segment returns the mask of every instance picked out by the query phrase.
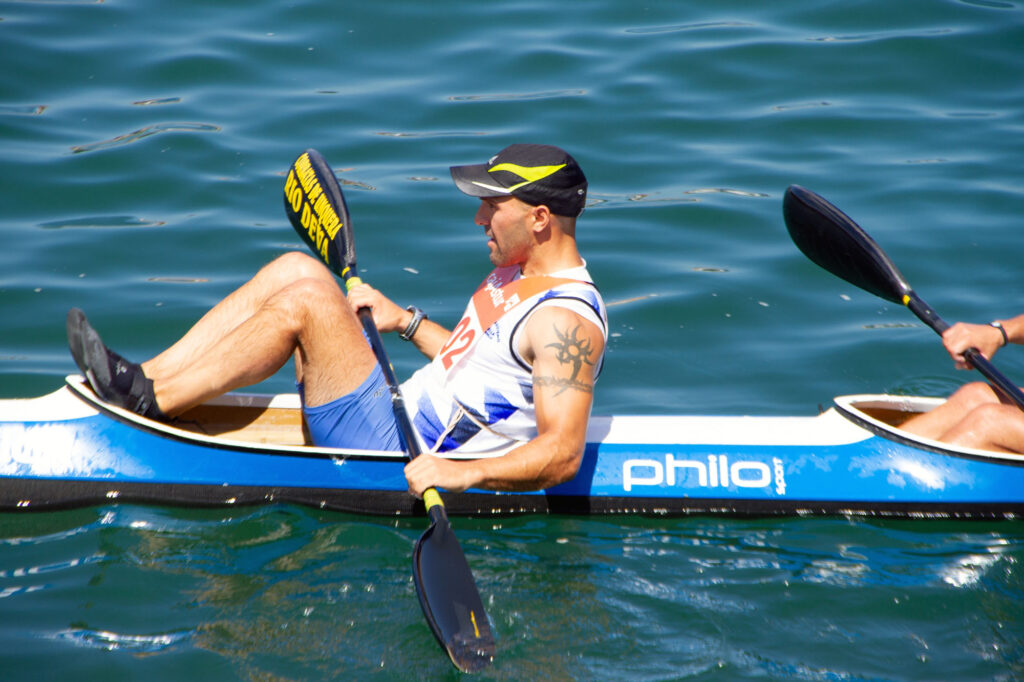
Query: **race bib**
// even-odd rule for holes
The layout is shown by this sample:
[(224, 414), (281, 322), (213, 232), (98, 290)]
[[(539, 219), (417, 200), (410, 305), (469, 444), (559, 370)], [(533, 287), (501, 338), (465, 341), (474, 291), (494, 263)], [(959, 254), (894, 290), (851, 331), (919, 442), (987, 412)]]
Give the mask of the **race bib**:
[(564, 284), (578, 282), (571, 279), (542, 276), (515, 278), (519, 271), (518, 265), (493, 270), (478, 288), (472, 297), (464, 316), (456, 326), (438, 354), (445, 370), (449, 372), (466, 357), (485, 331), (516, 306), (538, 294)]

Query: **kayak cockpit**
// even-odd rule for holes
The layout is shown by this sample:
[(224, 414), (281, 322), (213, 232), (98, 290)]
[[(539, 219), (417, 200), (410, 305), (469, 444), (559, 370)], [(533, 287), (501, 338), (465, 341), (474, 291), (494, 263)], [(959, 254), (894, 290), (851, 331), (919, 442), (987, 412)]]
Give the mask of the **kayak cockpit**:
[(836, 397), (833, 401), (838, 412), (854, 423), (876, 434), (894, 441), (945, 454), (1024, 462), (1024, 455), (952, 446), (946, 443), (921, 437), (903, 430), (899, 427), (913, 416), (932, 410), (945, 402), (944, 398), (874, 394), (864, 394)]
[(304, 422), (299, 397), (294, 394), (252, 394), (228, 393), (187, 411), (168, 424), (150, 420), (102, 401), (80, 375), (71, 375), (66, 378), (66, 389), (88, 405), (146, 430), (155, 431), (179, 438), (186, 438), (213, 444), (254, 446), (274, 450), (333, 451), (333, 449), (312, 447)]

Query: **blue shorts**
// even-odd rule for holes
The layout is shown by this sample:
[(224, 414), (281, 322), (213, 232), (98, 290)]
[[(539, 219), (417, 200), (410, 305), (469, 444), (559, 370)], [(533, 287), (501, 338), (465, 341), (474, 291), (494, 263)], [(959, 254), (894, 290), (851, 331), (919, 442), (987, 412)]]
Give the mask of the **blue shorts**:
[(305, 405), (304, 388), (302, 384), (297, 385), (310, 435), (314, 445), (324, 447), (399, 451), (403, 449), (399, 432), (393, 411), (391, 397), (381, 367), (377, 365), (366, 380), (356, 389), (348, 394), (323, 405), (312, 407)]

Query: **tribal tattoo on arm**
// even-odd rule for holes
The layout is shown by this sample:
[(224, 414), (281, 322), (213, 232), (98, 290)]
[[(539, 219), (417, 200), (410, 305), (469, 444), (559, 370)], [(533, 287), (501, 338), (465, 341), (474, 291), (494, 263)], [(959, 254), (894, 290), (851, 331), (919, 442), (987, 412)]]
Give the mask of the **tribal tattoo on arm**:
[(588, 393), (593, 393), (593, 383), (579, 380), (579, 373), (584, 366), (594, 366), (595, 362), (591, 359), (595, 352), (592, 341), (589, 337), (579, 338), (581, 327), (578, 323), (574, 329), (564, 332), (554, 325), (553, 330), (559, 341), (547, 344), (546, 348), (555, 348), (555, 356), (560, 365), (570, 370), (570, 377), (562, 378), (551, 376), (537, 376), (534, 380), (535, 385), (542, 386), (556, 387), (561, 389), (554, 395), (559, 395), (570, 388), (576, 390)]

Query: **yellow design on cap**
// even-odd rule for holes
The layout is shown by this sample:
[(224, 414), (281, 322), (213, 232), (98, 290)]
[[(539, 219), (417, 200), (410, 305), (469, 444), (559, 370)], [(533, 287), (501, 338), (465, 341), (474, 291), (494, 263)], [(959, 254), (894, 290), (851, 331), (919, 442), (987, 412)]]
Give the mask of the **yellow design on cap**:
[(502, 163), (496, 165), (488, 170), (489, 173), (499, 171), (506, 171), (514, 173), (526, 181), (507, 188), (509, 192), (549, 176), (564, 168), (568, 164), (527, 167), (512, 163)]

